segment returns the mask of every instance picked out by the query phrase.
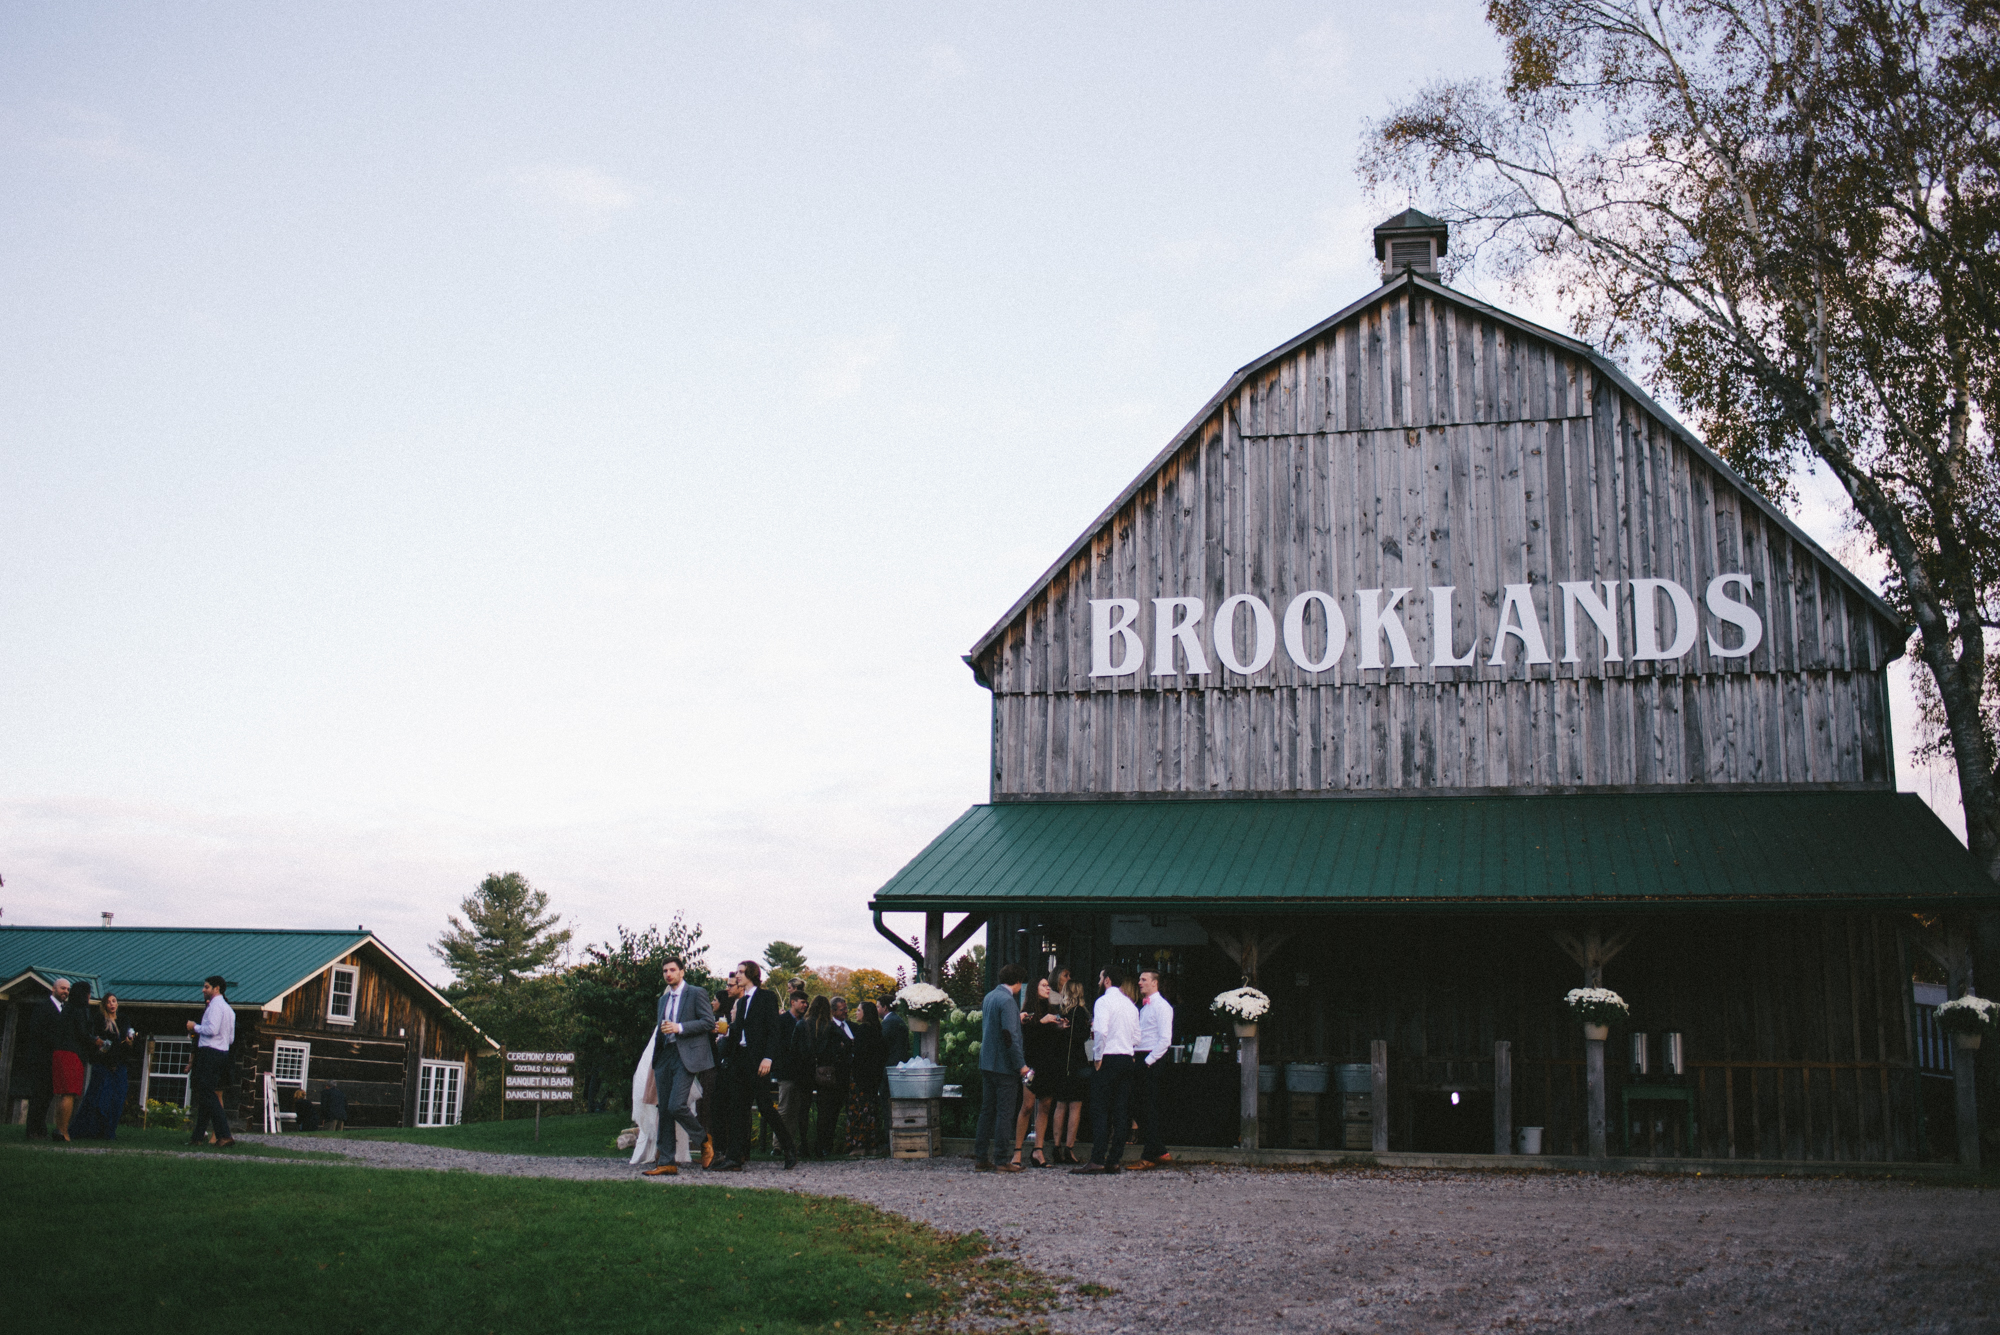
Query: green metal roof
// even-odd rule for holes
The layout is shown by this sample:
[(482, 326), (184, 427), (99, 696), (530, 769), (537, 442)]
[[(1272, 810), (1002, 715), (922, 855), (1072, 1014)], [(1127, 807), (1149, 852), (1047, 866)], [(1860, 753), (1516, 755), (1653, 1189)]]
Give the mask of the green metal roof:
[(283, 930), (0, 926), (0, 983), (31, 970), (43, 977), (89, 978), (96, 996), (115, 991), (125, 1003), (201, 1004), (203, 978), (219, 973), (230, 982), (229, 999), (234, 1006), (260, 1006), (283, 995), (304, 980), (373, 939), (366, 931), (287, 931)]
[(1707, 792), (1344, 798), (1042, 801), (973, 806), (877, 893), (872, 906), (884, 910), (973, 909), (1000, 913), (1028, 908), (1211, 911), (1609, 906), (1763, 906), (1834, 900), (1846, 906), (2000, 904), (2000, 890), (1918, 796), (1894, 792)]

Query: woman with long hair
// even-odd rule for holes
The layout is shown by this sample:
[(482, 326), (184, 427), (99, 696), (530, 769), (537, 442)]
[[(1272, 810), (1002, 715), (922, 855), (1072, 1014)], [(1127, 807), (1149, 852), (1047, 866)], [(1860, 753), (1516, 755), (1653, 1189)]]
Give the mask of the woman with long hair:
[(88, 1090), (74, 1126), (78, 1137), (113, 1139), (122, 1116), (129, 1086), (129, 1067), (135, 1033), (119, 1019), (119, 1000), (115, 993), (106, 993), (99, 1016), (94, 1019), (82, 1012), (88, 1038), (84, 1055), (92, 1069)]
[(1061, 1015), (1065, 1023), (1059, 1064), (1060, 1076), (1049, 1093), (1052, 1111), (1050, 1132), (1046, 1142), (1049, 1162), (1070, 1165), (1078, 1164), (1074, 1149), (1081, 1125), (1090, 1064), (1085, 1055), (1085, 1046), (1091, 1034), (1091, 1013), (1083, 985), (1072, 978), (1061, 996)]
[(1025, 1062), (1034, 1074), (1025, 1087), (1025, 1096), (1015, 1130), (1014, 1166), (1020, 1166), (1025, 1139), (1031, 1124), (1035, 1125), (1036, 1145), (1027, 1166), (1048, 1167), (1051, 1162), (1046, 1153), (1049, 1118), (1054, 1096), (1062, 1087), (1060, 1069), (1065, 1037), (1063, 1017), (1057, 1007), (1049, 978), (1037, 979), (1035, 990), (1021, 1016)]
[(884, 1078), (887, 1054), (877, 1004), (871, 1000), (860, 1004), (860, 1019), (852, 1026), (855, 1035), (847, 1113), (848, 1122), (847, 1147), (849, 1157), (857, 1158), (875, 1155), (881, 1132), (879, 1090)]

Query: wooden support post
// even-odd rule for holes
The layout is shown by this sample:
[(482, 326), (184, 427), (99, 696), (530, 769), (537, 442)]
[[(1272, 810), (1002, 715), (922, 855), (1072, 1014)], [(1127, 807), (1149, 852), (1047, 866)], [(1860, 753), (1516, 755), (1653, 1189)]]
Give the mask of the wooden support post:
[(1259, 1100), (1259, 1051), (1258, 1040), (1254, 1032), (1239, 1039), (1240, 1087), (1240, 1149), (1255, 1150), (1259, 1148), (1258, 1104)]
[(1493, 1117), (1494, 1153), (1504, 1155), (1513, 1153), (1512, 1085), (1511, 1074), (1511, 1045), (1509, 1041), (1500, 1040), (1494, 1043)]
[(1955, 1090), (1958, 1155), (1961, 1166), (1976, 1171), (1981, 1167), (1981, 1156), (1977, 1108), (1975, 1051), (1957, 1046), (1954, 1035), (1953, 1065)]
[(1605, 1039), (1586, 1038), (1586, 1050), (1588, 1153), (1593, 1158), (1607, 1158), (1604, 1053)]
[[(948, 962), (943, 951), (943, 914), (940, 910), (925, 913), (924, 930), (924, 980), (935, 986), (943, 987), (945, 966)], [(932, 1062), (937, 1062), (940, 1026), (934, 1022), (928, 1031), (920, 1036), (919, 1047), (922, 1057)]]
[(1372, 1091), (1371, 1114), (1372, 1151), (1378, 1154), (1386, 1153), (1389, 1147), (1388, 1134), (1389, 1105), (1388, 1090), (1388, 1047), (1387, 1040), (1371, 1040), (1371, 1071)]
[(0, 1006), (4, 1006), (5, 1012), (4, 1034), (0, 1034), (0, 1124), (11, 1122), (11, 1073), (15, 1055), (20, 1008), (10, 1001), (0, 1000)]

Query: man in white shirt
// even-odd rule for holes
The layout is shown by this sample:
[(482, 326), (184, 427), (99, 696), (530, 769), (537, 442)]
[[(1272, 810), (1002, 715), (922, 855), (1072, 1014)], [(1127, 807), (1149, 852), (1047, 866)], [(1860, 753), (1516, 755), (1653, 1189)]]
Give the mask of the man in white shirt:
[(1165, 1145), (1160, 1110), (1160, 1088), (1166, 1057), (1173, 1043), (1174, 1009), (1160, 990), (1160, 979), (1157, 971), (1147, 970), (1138, 975), (1140, 995), (1137, 1082), (1137, 1095), (1142, 1156), (1135, 1169), (1148, 1169), (1172, 1162), (1172, 1157)]
[(1129, 1133), (1135, 1050), (1139, 1035), (1139, 1011), (1122, 991), (1124, 972), (1113, 964), (1100, 973), (1101, 994), (1093, 1009), (1092, 1033), (1096, 1056), (1090, 1099), (1094, 1137), (1090, 1164), (1069, 1170), (1073, 1175), (1095, 1175), (1119, 1172)]
[(220, 1093), (229, 1082), (229, 1053), (234, 1041), (235, 1020), (233, 1010), (226, 1001), (226, 980), (218, 975), (207, 978), (202, 986), (205, 1005), (202, 1020), (186, 1022), (187, 1031), (198, 1039), (190, 1072), (197, 1113), (190, 1143), (201, 1146), (207, 1131), (213, 1129), (218, 1148), (235, 1144), (228, 1125), (226, 1109)]

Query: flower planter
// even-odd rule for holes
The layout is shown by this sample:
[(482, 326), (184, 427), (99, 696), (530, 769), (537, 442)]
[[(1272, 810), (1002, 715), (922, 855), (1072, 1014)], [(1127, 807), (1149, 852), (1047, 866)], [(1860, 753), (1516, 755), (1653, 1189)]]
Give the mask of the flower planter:
[(1584, 1023), (1583, 1028), (1585, 1039), (1602, 1042), (1608, 1038), (1609, 1030), (1609, 1025)]
[(909, 1030), (914, 1033), (927, 1033), (931, 1027), (931, 1021), (920, 1017), (910, 1016), (907, 1020)]
[(1258, 1026), (1254, 1023), (1235, 1022), (1234, 1029), (1236, 1036), (1240, 1038), (1251, 1038), (1256, 1036)]
[(1983, 1036), (1979, 1034), (1956, 1032), (1952, 1034), (1954, 1046), (1959, 1050), (1968, 1051), (1978, 1050), (1981, 1046)]

